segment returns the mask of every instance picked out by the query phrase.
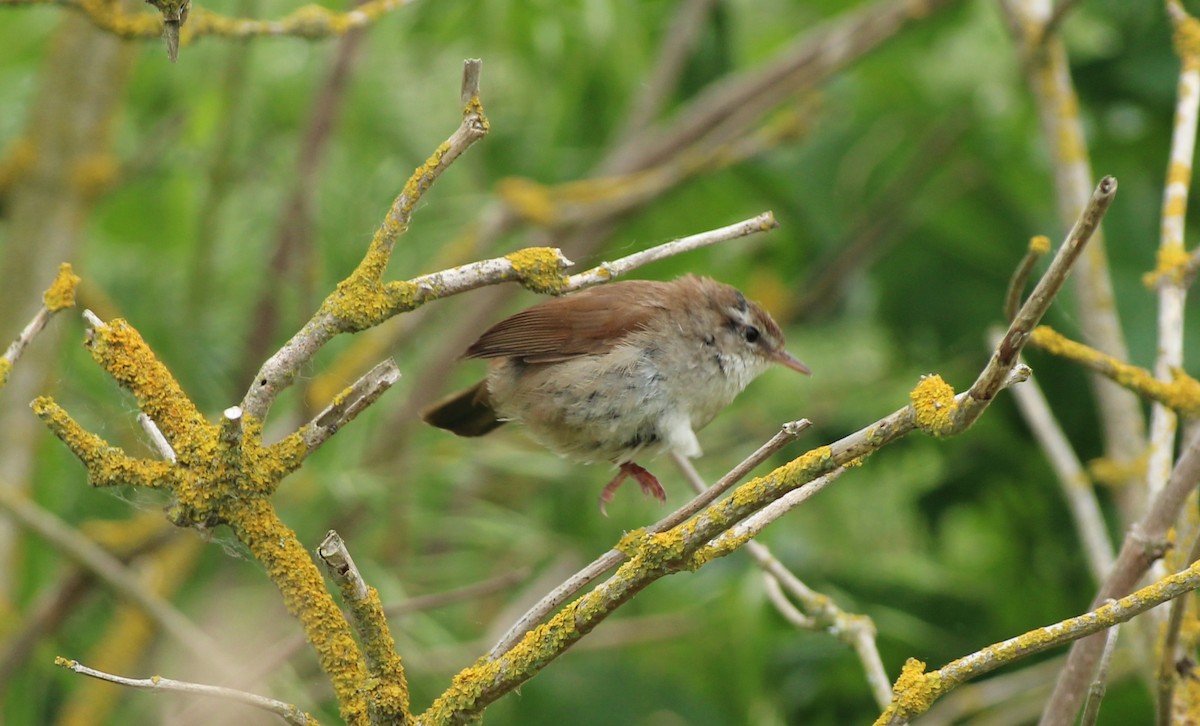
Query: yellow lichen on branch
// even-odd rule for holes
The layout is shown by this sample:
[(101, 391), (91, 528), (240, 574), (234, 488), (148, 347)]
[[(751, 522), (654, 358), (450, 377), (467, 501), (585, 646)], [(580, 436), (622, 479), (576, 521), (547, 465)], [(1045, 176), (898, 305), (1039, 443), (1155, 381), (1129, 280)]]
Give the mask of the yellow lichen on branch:
[(43, 301), (47, 309), (54, 312), (73, 307), (75, 303), (75, 290), (81, 278), (74, 274), (72, 267), (69, 263), (61, 263), (55, 279), (43, 294)]
[(512, 264), (515, 275), (527, 289), (539, 293), (556, 294), (562, 291), (569, 279), (562, 271), (562, 257), (558, 249), (545, 247), (523, 249), (504, 256)]
[(366, 681), (366, 667), (345, 618), (329, 596), (320, 573), (307, 551), (301, 544), (293, 531), (283, 523), (265, 498), (251, 498), (240, 503), (237, 520), (229, 523), (238, 539), (246, 545), (262, 565), (279, 590), (288, 612), (299, 619), (337, 693), (343, 718), (349, 723), (364, 723), (366, 719), (366, 703), (362, 690)]
[(86, 466), (90, 483), (97, 486), (124, 484), (168, 489), (172, 495), (167, 517), (177, 525), (210, 527), (226, 523), (260, 561), (281, 593), (289, 611), (299, 618), (336, 690), (343, 717), (350, 723), (366, 722), (364, 662), (343, 615), (330, 598), (315, 564), (293, 532), (278, 519), (268, 499), (285, 475), (299, 466), (308, 451), (298, 432), (267, 448), (261, 445), (262, 422), (241, 412), (227, 413), (218, 427), (205, 419), (133, 327), (121, 319), (95, 325), (88, 344), (93, 356), (120, 384), (135, 395), (143, 411), (160, 426), (175, 451), (177, 462), (135, 459), (83, 428), (47, 396), (33, 401), (34, 411)]
[(364, 632), (361, 624), (359, 631), (370, 672), (373, 677), (369, 686), (369, 701), (376, 723), (403, 722), (409, 714), (410, 698), (405, 672), (401, 660), (396, 651), (394, 640), (387, 625), (384, 609), (377, 590), (368, 586), (365, 599), (351, 595), (356, 585), (349, 580), (341, 584), (344, 602), (349, 603), (356, 623), (365, 624), (368, 632)]
[(1172, 39), (1175, 51), (1186, 69), (1195, 69), (1200, 66), (1200, 21), (1183, 11), (1182, 5), (1172, 2), (1179, 10), (1179, 14), (1172, 14), (1174, 22), (1174, 31)]
[(166, 462), (138, 459), (129, 456), (119, 448), (112, 446), (98, 436), (85, 430), (61, 407), (48, 396), (40, 396), (31, 403), (32, 410), (43, 422), (84, 464), (87, 469), (89, 483), (96, 487), (123, 485), (133, 485), (151, 488), (167, 487), (171, 467)]
[(926, 663), (910, 657), (903, 666), (902, 671), (893, 688), (893, 701), (879, 718), (875, 724), (888, 723), (891, 718), (905, 719), (925, 712), (942, 693), (945, 688), (939, 673), (925, 673)]
[(1142, 279), (1144, 284), (1148, 287), (1153, 288), (1165, 282), (1181, 285), (1187, 275), (1190, 257), (1182, 243), (1174, 242), (1160, 246), (1156, 254), (1156, 264), (1155, 269), (1145, 274)]
[[(340, 36), (353, 29), (367, 26), (392, 10), (405, 4), (410, 0), (369, 0), (354, 9), (341, 13), (313, 4), (302, 6), (283, 18), (272, 20), (230, 17), (201, 8), (192, 8), (183, 32), (186, 39), (205, 36), (240, 38), (259, 36), (291, 36), (315, 39)], [(127, 13), (120, 4), (97, 0), (17, 0), (30, 4), (56, 4), (76, 8), (85, 15), (98, 27), (120, 37), (130, 39), (158, 39), (163, 31), (163, 16), (149, 12)]]
[(1144, 397), (1157, 401), (1183, 415), (1190, 416), (1200, 415), (1200, 382), (1180, 369), (1172, 370), (1173, 381), (1169, 382), (1158, 381), (1149, 370), (1127, 364), (1081, 343), (1069, 339), (1047, 326), (1038, 326), (1032, 333), (1030, 339), (1031, 344), (1054, 355), (1076, 362), (1109, 378), (1124, 387)]
[(178, 383), (145, 342), (136, 329), (123, 319), (118, 318), (94, 329), (86, 345), (94, 359), (124, 388), (136, 397), (140, 408), (161, 427), (174, 445), (176, 439), (195, 441), (206, 435), (209, 424), (183, 391)]
[(914, 412), (914, 419), (917, 426), (928, 434), (935, 436), (944, 436), (953, 433), (955, 429), (954, 417), (958, 409), (954, 389), (937, 374), (925, 376), (910, 393), (910, 402)]

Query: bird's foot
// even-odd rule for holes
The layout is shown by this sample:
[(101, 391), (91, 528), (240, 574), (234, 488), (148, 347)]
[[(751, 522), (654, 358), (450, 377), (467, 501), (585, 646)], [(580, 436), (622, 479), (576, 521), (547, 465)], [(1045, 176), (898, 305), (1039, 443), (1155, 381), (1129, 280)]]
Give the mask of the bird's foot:
[(627, 477), (633, 477), (638, 483), (643, 493), (656, 499), (661, 502), (666, 502), (666, 492), (655, 476), (649, 471), (633, 462), (626, 462), (619, 465), (618, 473), (603, 489), (599, 499), (600, 512), (607, 517), (606, 506), (613, 498), (617, 490)]

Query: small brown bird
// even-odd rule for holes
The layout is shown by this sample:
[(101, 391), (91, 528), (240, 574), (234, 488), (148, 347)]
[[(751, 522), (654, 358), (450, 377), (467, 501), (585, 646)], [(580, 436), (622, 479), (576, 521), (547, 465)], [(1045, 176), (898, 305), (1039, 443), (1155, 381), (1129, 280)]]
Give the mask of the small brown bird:
[(423, 410), (424, 421), (462, 436), (481, 436), (510, 420), (522, 422), (538, 442), (565, 457), (587, 463), (610, 461), (620, 469), (600, 495), (601, 512), (625, 478), (634, 477), (644, 493), (665, 502), (665, 491), (653, 475), (634, 461), (672, 450), (690, 458), (702, 454), (695, 433), (710, 421), (773, 362), (808, 375), (810, 369), (784, 350), (784, 336), (770, 315), (734, 288), (708, 278), (689, 275), (670, 282), (622, 281), (543, 301), (494, 325), (466, 350), (463, 357), (491, 359), (486, 379)]

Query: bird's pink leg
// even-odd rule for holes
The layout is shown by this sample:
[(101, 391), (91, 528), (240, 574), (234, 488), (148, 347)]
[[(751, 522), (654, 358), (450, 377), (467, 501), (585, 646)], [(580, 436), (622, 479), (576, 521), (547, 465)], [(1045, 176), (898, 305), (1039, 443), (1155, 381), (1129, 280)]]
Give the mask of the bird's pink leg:
[(606, 506), (613, 498), (617, 490), (627, 477), (632, 476), (638, 483), (643, 493), (656, 499), (661, 502), (666, 502), (666, 495), (665, 491), (654, 475), (643, 467), (632, 462), (626, 462), (619, 465), (619, 470), (615, 477), (603, 489), (599, 499), (601, 513), (607, 516)]

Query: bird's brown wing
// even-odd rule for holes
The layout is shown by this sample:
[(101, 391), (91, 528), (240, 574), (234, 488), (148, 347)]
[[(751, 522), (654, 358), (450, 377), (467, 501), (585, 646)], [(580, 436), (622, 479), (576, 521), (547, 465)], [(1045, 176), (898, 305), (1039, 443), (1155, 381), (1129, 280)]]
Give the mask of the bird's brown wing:
[(627, 334), (644, 326), (648, 317), (663, 307), (663, 295), (668, 283), (635, 280), (610, 283), (559, 298), (551, 298), (501, 321), (485, 332), (464, 352), (464, 357), (477, 358), (513, 357), (528, 363), (547, 363), (606, 352)]

